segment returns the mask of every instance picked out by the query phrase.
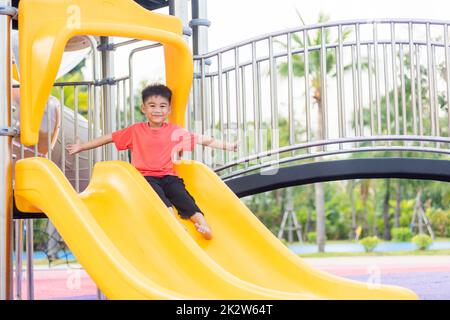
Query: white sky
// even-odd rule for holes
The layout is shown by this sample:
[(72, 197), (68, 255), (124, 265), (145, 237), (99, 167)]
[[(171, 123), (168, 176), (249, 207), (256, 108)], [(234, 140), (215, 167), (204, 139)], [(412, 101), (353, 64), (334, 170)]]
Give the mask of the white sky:
[(299, 20), (295, 9), (298, 10), (307, 24), (316, 23), (320, 10), (329, 15), (331, 21), (354, 19), (395, 18), (416, 18), (450, 20), (449, 12), (450, 6), (450, 1), (446, 0), (337, 0), (315, 0), (311, 1), (293, 0), (208, 0), (208, 17), (212, 24), (209, 30), (209, 49), (213, 50), (235, 42), (266, 33), (299, 26)]
[[(266, 33), (299, 26), (299, 19), (296, 12), (298, 10), (308, 25), (316, 22), (320, 11), (322, 11), (330, 16), (330, 21), (353, 19), (396, 18), (412, 18), (450, 20), (450, 1), (446, 0), (341, 0), (317, 0), (311, 1), (289, 0), (208, 0), (207, 4), (208, 10), (208, 19), (212, 22), (209, 30), (209, 41), (208, 46), (210, 51), (256, 36)], [(136, 55), (135, 65), (137, 70), (136, 76), (138, 80), (146, 79), (150, 81), (161, 81), (164, 70), (159, 66), (162, 61), (162, 54), (151, 55), (142, 53)], [(128, 74), (127, 49), (117, 49), (116, 69), (118, 76)], [(158, 11), (162, 13), (168, 13), (167, 7)]]

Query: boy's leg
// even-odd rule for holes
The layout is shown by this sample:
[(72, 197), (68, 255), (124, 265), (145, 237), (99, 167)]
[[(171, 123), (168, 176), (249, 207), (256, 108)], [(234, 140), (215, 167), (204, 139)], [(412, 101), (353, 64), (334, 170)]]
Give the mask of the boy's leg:
[(212, 237), (212, 232), (204, 216), (196, 204), (193, 198), (185, 188), (183, 180), (176, 176), (167, 176), (163, 187), (166, 194), (169, 199), (177, 209), (180, 216), (184, 219), (190, 219), (194, 224), (198, 232), (200, 232), (205, 239), (210, 240)]
[(163, 188), (161, 184), (161, 179), (159, 178), (154, 177), (150, 176), (144, 176), (144, 177), (150, 185), (167, 207), (171, 208), (172, 207), (172, 203), (171, 202), (166, 196), (164, 192)]
[(182, 224), (184, 223), (180, 223), (182, 222), (178, 220), (176, 216), (174, 210), (172, 206), (167, 208), (169, 209), (169, 210), (174, 217), (176, 219), (177, 219), (177, 220), (183, 228), (187, 231), (187, 228)]
[[(144, 176), (144, 177), (161, 199), (168, 208), (172, 215), (176, 218), (173, 210), (173, 206), (169, 199), (167, 198), (161, 185), (161, 180), (157, 178), (148, 176)], [(186, 231), (187, 230), (183, 224), (179, 221), (178, 221), (183, 227)]]

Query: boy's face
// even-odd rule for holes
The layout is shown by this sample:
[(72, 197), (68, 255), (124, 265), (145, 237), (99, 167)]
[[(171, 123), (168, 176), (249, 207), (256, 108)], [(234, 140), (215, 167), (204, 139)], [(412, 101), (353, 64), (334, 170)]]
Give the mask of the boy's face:
[(141, 111), (145, 114), (148, 120), (152, 126), (161, 126), (169, 114), (170, 114), (171, 108), (169, 101), (164, 97), (157, 95), (153, 96), (149, 96), (144, 102), (141, 107)]

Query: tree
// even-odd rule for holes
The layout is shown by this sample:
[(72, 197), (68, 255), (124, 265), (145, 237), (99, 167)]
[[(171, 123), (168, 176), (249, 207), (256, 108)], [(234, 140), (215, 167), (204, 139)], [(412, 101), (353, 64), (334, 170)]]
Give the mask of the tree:
[[(318, 127), (316, 137), (317, 140), (324, 140), (323, 115), (323, 103), (322, 96), (321, 77), (327, 76), (335, 69), (336, 61), (335, 55), (330, 51), (326, 53), (326, 75), (322, 75), (321, 68), (321, 51), (314, 50), (309, 53), (309, 63), (308, 63), (310, 79), (310, 85), (313, 89), (313, 93), (314, 105), (317, 106), (317, 121)], [(323, 183), (315, 183), (315, 202), (317, 219), (316, 220), (317, 241), (319, 252), (324, 252), (326, 239), (325, 208), (325, 195)], [(292, 59), (292, 64), (293, 75), (297, 77), (305, 77), (305, 58), (296, 54)], [(306, 38), (309, 47), (321, 45), (322, 41), (322, 34), (321, 30), (317, 30), (313, 39), (308, 34)], [(294, 48), (304, 48), (304, 42), (297, 34), (293, 34), (292, 38), (294, 42)], [(286, 78), (289, 66), (286, 62), (279, 65), (278, 72)], [(319, 15), (318, 23), (323, 23), (329, 20), (329, 16), (321, 12)], [(330, 29), (325, 29), (325, 39), (328, 44), (330, 41)], [(343, 31), (343, 39), (347, 39), (351, 32), (350, 28)], [(306, 25), (298, 10), (296, 10), (302, 26)], [(287, 44), (281, 43), (281, 45), (287, 48)], [(314, 159), (320, 161), (319, 156)]]
[[(85, 59), (83, 59), (76, 67), (69, 72), (58, 79), (58, 83), (65, 82), (79, 82), (85, 80), (83, 75), (82, 70), (85, 66)], [(87, 118), (88, 108), (88, 89), (86, 85), (81, 85), (83, 86), (78, 86), (78, 109), (79, 113)], [(63, 90), (64, 90), (64, 105), (74, 110), (75, 96), (75, 91), (73, 86), (65, 86)], [(59, 101), (61, 94), (60, 87), (54, 87), (51, 92), (51, 95), (55, 96)]]

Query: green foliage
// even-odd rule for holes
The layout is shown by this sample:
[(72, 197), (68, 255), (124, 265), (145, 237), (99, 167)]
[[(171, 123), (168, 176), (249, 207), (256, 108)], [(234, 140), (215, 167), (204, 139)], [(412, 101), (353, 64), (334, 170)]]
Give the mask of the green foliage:
[(428, 208), (426, 211), (426, 215), (428, 216), (433, 229), (436, 233), (437, 236), (444, 237), (450, 236), (449, 229), (450, 231), (450, 210), (444, 210), (440, 208)]
[[(82, 60), (73, 70), (58, 79), (58, 82), (79, 82), (85, 80), (83, 75), (82, 70), (85, 64), (85, 60)], [(86, 117), (88, 111), (88, 91), (87, 86), (78, 86), (78, 96), (77, 104), (79, 113)], [(74, 110), (75, 106), (75, 91), (74, 86), (65, 86), (63, 92), (64, 90), (64, 105)], [(61, 98), (61, 91), (60, 87), (54, 87), (51, 92), (51, 95), (55, 96), (59, 101)]]
[(366, 237), (360, 240), (359, 243), (364, 246), (365, 251), (367, 252), (371, 252), (375, 249), (379, 242), (379, 238), (377, 236), (374, 236), (370, 237)]
[[(415, 200), (414, 198), (406, 200), (402, 200), (400, 203), (400, 226), (403, 227), (408, 227), (411, 221), (412, 216), (414, 211), (414, 206)], [(391, 213), (393, 215), (395, 210), (395, 206), (396, 206), (395, 200), (391, 200), (393, 201), (390, 201)]]
[(48, 220), (46, 219), (36, 219), (34, 220), (33, 221), (33, 230), (34, 248), (32, 249), (39, 251), (44, 251), (46, 248), (46, 244), (48, 240), (48, 235), (46, 232), (46, 228)]
[[(387, 185), (382, 179), (372, 179), (370, 184), (365, 208), (362, 200), (361, 187), (362, 180), (343, 181), (324, 183), (327, 239), (334, 240), (348, 239), (352, 229), (352, 210), (355, 210), (356, 218), (356, 227), (360, 226), (364, 228), (364, 215), (368, 214), (368, 229), (361, 236), (377, 235), (380, 239), (384, 232), (383, 203)], [(423, 201), (427, 216), (437, 237), (450, 237), (449, 205), (450, 185), (440, 182), (426, 181), (423, 185)], [(283, 204), (287, 201), (285, 189), (281, 189), (243, 198), (243, 200), (250, 209), (273, 233), (277, 234), (281, 221)], [(315, 231), (316, 223), (314, 185), (301, 186), (291, 187), (295, 211), (298, 221), (302, 225), (306, 240), (308, 232)], [(400, 207), (400, 228), (409, 228), (414, 210), (414, 206), (417, 189), (416, 180), (400, 180), (402, 184)], [(397, 181), (393, 179), (389, 204), (389, 216), (391, 232), (394, 225), (394, 217), (396, 205), (396, 195), (395, 188)], [(350, 183), (354, 184), (353, 191), (347, 189)], [(353, 195), (354, 209), (352, 209), (351, 194)], [(377, 233), (374, 232), (374, 222), (377, 226)]]
[(351, 206), (348, 195), (344, 192), (338, 192), (343, 191), (339, 184), (330, 184), (325, 186), (325, 199), (326, 225), (327, 239), (336, 240), (344, 238), (349, 234), (351, 226), (348, 219), (351, 219)]
[(307, 235), (307, 241), (311, 243), (316, 243), (317, 238), (316, 233), (317, 232), (309, 232)]
[(392, 240), (394, 241), (403, 242), (407, 242), (411, 240), (413, 236), (413, 235), (409, 228), (405, 227), (402, 227), (398, 228), (392, 228), (391, 230)]
[(146, 119), (145, 115), (141, 112), (142, 98), (141, 93), (144, 88), (148, 85), (148, 80), (141, 80), (139, 84), (138, 88), (135, 93), (133, 99), (134, 106), (135, 120), (137, 122), (142, 122), (146, 121)]
[(427, 250), (431, 245), (433, 242), (432, 238), (429, 236), (424, 234), (420, 234), (413, 237), (412, 242), (417, 246), (419, 250)]

